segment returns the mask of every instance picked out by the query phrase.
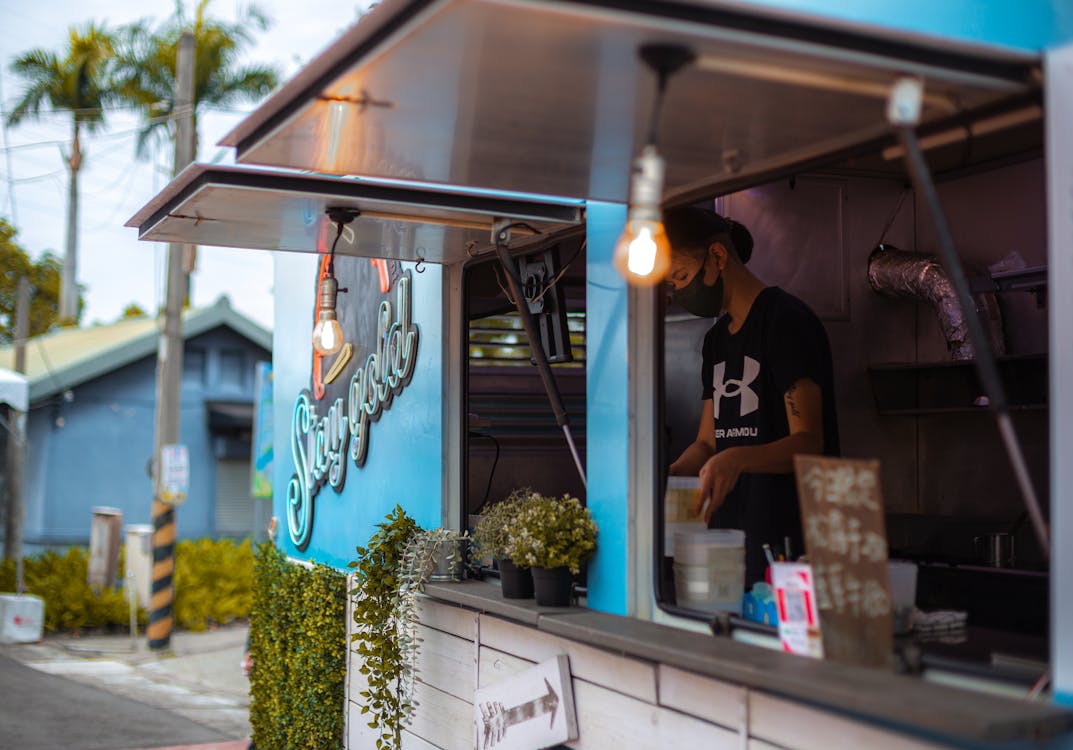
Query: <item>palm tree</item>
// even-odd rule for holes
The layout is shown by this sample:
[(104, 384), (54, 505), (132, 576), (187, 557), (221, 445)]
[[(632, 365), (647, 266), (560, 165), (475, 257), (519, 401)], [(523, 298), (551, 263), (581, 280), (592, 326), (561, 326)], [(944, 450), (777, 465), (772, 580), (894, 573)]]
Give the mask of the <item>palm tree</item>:
[(77, 280), (78, 212), (78, 177), (84, 158), (81, 142), (81, 131), (94, 132), (104, 123), (103, 105), (110, 99), (109, 69), (114, 53), (113, 37), (105, 28), (91, 23), (80, 29), (71, 27), (64, 58), (44, 49), (33, 49), (17, 57), (12, 64), (12, 70), (26, 82), (26, 90), (8, 118), (8, 125), (16, 125), (28, 118), (36, 119), (46, 103), (52, 110), (71, 112), (72, 138), (69, 153), (64, 155), (69, 173), (66, 246), (62, 269), (59, 324), (76, 324), (80, 313)]
[(196, 140), (198, 111), (204, 106), (227, 107), (242, 102), (257, 101), (265, 96), (277, 85), (278, 73), (273, 67), (256, 65), (240, 66), (238, 61), (242, 53), (254, 42), (256, 33), (267, 30), (271, 20), (255, 6), (248, 6), (233, 24), (209, 17), (206, 11), (210, 0), (199, 0), (193, 20), (188, 19), (179, 0), (174, 15), (154, 32), (144, 20), (128, 26), (122, 31), (117, 63), (116, 88), (122, 96), (142, 110), (143, 120), (137, 143), (137, 155), (146, 156), (148, 143), (155, 137), (168, 138), (174, 111), (175, 72), (179, 40), (183, 31), (192, 31), (195, 37), (194, 127)]

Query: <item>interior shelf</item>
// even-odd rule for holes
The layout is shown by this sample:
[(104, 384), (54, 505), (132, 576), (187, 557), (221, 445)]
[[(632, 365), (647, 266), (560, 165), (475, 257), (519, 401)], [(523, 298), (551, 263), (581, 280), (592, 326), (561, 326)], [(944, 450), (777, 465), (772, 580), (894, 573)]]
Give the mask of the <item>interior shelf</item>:
[[(982, 413), (989, 413), (978, 377), (974, 360), (934, 363), (895, 363), (869, 366), (869, 377), (878, 412), (884, 415), (901, 416)], [(998, 370), (1004, 386), (1010, 409), (1018, 411), (1047, 409), (1048, 370), (1046, 353), (1003, 357), (997, 359)]]

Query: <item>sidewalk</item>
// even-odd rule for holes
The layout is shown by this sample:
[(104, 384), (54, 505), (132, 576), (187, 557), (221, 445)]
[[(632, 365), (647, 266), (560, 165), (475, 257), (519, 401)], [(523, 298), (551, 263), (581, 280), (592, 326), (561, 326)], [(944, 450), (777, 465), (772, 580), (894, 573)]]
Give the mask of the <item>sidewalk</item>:
[[(248, 709), (249, 705), (248, 682), (241, 672), (241, 661), (245, 647), (247, 627), (244, 623), (201, 633), (181, 631), (172, 633), (170, 652), (149, 651), (143, 634), (133, 644), (128, 634), (75, 637), (49, 634), (41, 643), (0, 645), (0, 652), (36, 670), (100, 688), (114, 694), (174, 712), (235, 740), (249, 737)], [(202, 746), (206, 750), (229, 750), (245, 747), (244, 741)]]

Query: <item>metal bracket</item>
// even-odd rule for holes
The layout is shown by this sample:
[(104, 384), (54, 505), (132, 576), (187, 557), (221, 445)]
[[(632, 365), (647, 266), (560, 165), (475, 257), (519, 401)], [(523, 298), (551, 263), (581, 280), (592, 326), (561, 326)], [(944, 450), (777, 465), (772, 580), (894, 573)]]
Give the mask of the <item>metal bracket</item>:
[(497, 218), (493, 222), (491, 234), (491, 240), (494, 246), (504, 245), (505, 246), (509, 244), (511, 236), (511, 227), (512, 223), (510, 219)]

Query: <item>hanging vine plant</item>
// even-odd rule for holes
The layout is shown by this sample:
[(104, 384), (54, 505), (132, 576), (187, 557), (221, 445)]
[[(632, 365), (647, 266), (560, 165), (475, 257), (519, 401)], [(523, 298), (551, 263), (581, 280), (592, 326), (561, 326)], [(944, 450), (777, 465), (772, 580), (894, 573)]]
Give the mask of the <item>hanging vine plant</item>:
[(376, 748), (400, 748), (402, 728), (411, 708), (410, 701), (403, 692), (401, 678), (405, 657), (395, 636), (402, 624), (398, 620), (398, 588), (396, 576), (410, 537), (420, 527), (397, 505), (380, 524), (366, 547), (357, 547), (357, 560), (349, 564), (355, 571), (355, 587), (352, 591), (355, 629), (351, 640), (357, 642), (357, 652), (361, 658), (359, 672), (367, 678), (367, 688), (360, 693), (362, 700), (361, 714), (370, 716), (368, 725), (380, 733)]
[(418, 596), (435, 571), (444, 571), (444, 575), (461, 577), (463, 534), (447, 529), (422, 530), (400, 507), (396, 507), (377, 528), (367, 547), (357, 547), (358, 560), (350, 563), (356, 575), (353, 604), (353, 618), (356, 625), (352, 640), (358, 642), (357, 651), (362, 660), (359, 670), (367, 679), (367, 689), (361, 692), (361, 714), (369, 716), (368, 726), (379, 731), (376, 748), (401, 748), (401, 730), (409, 725), (416, 702), (413, 697), (419, 657), (418, 618), (417, 610)]

